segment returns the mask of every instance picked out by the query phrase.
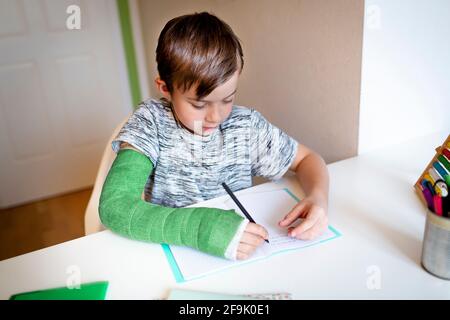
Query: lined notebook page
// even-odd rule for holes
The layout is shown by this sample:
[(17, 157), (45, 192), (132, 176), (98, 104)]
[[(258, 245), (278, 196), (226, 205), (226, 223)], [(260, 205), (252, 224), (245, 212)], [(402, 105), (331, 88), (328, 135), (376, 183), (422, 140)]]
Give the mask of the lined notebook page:
[[(257, 223), (264, 226), (269, 232), (269, 245), (265, 241), (255, 252), (250, 259), (243, 261), (230, 261), (223, 258), (215, 257), (190, 248), (170, 245), (170, 250), (174, 257), (179, 270), (183, 276), (184, 280), (188, 280), (200, 277), (234, 266), (254, 261), (266, 257), (270, 255), (288, 250), (297, 249), (319, 243), (331, 239), (340, 235), (330, 228), (320, 237), (311, 241), (304, 241), (291, 238), (287, 236), (287, 230), (278, 226), (278, 222), (283, 217), (297, 204), (297, 200), (285, 189), (280, 190), (268, 191), (256, 193), (242, 194), (237, 194), (238, 199)], [(240, 210), (229, 196), (225, 199), (212, 205), (214, 207), (228, 210), (233, 208), (238, 213), (244, 216)]]

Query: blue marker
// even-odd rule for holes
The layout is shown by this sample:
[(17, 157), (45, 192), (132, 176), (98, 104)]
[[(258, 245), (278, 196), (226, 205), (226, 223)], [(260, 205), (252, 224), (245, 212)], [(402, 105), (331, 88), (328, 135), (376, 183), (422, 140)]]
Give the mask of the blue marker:
[(423, 179), (421, 182), (422, 187), (425, 189), (429, 190), (431, 194), (431, 195), (435, 195), (436, 193), (431, 182), (426, 179)]
[(442, 166), (439, 162), (436, 161), (433, 163), (433, 167), (437, 170), (441, 177), (444, 177), (449, 174)]

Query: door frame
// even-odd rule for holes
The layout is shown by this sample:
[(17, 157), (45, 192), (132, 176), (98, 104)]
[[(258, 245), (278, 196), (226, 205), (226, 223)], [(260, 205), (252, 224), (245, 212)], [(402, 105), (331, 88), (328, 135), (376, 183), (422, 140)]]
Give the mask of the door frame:
[(149, 86), (147, 69), (147, 65), (145, 57), (145, 49), (144, 49), (138, 0), (116, 0), (116, 5), (120, 28), (120, 32), (122, 41), (122, 45), (123, 61), (125, 61), (126, 76), (128, 83), (128, 96), (134, 109), (142, 100), (149, 97)]

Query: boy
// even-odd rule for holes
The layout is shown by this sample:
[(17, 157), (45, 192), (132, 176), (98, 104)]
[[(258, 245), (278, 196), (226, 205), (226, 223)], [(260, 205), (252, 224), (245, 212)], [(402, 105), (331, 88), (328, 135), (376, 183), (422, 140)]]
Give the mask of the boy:
[[(118, 153), (105, 182), (100, 199), (99, 212), (103, 224), (115, 232), (133, 239), (154, 242), (188, 246), (210, 254), (231, 259), (247, 259), (268, 236), (267, 232), (262, 226), (249, 222), (231, 210), (204, 208), (180, 208), (188, 205), (227, 194), (220, 184), (225, 181), (233, 191), (251, 187), (252, 176), (261, 176), (272, 180), (279, 179), (288, 169), (295, 172), (307, 196), (278, 223), (287, 229), (290, 236), (305, 240), (315, 238), (327, 229), (328, 173), (322, 158), (270, 123), (256, 110), (232, 105), (237, 89), (238, 79), (244, 65), (242, 49), (239, 40), (228, 25), (213, 15), (204, 12), (174, 18), (167, 23), (159, 36), (156, 54), (159, 77), (154, 81), (163, 98), (159, 100), (150, 99), (143, 102), (130, 118), (113, 142), (113, 150)], [(306, 219), (295, 228), (289, 226), (300, 217)], [(144, 200), (140, 198), (144, 190)]]

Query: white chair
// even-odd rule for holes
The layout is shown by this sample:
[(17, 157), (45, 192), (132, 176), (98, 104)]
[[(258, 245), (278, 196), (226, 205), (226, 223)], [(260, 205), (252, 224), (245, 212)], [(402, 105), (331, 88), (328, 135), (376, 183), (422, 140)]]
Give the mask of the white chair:
[(101, 231), (105, 229), (100, 220), (98, 210), (99, 200), (103, 184), (106, 178), (110, 168), (116, 156), (115, 152), (112, 150), (111, 145), (112, 141), (117, 135), (124, 124), (125, 124), (129, 117), (129, 114), (116, 128), (113, 133), (108, 142), (104, 151), (94, 185), (92, 193), (85, 212), (85, 235), (87, 235)]

